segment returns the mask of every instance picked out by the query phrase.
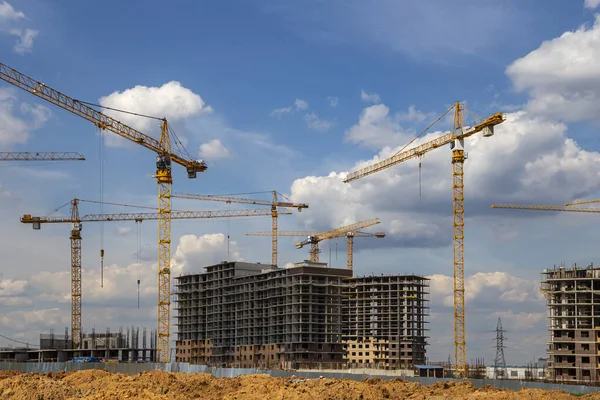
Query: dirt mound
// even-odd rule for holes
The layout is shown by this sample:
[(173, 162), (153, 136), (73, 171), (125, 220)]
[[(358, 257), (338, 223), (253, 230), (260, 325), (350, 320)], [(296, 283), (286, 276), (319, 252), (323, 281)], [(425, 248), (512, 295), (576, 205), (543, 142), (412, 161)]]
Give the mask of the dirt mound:
[(45, 400), (49, 399), (60, 400), (86, 399), (90, 400), (123, 399), (173, 400), (178, 399), (228, 400), (299, 399), (363, 400), (396, 399), (494, 399), (498, 400), (517, 399), (561, 400), (566, 399), (600, 399), (600, 394), (575, 397), (560, 391), (546, 391), (530, 389), (523, 389), (517, 392), (502, 390), (488, 386), (478, 389), (468, 382), (439, 382), (428, 387), (398, 379), (386, 380), (371, 378), (359, 381), (326, 378), (308, 379), (299, 377), (283, 378), (273, 378), (266, 375), (250, 375), (233, 378), (215, 378), (207, 374), (166, 373), (159, 371), (146, 372), (135, 375), (113, 374), (100, 370), (85, 370), (71, 373), (26, 374), (12, 371), (0, 371), (0, 398), (15, 400)]

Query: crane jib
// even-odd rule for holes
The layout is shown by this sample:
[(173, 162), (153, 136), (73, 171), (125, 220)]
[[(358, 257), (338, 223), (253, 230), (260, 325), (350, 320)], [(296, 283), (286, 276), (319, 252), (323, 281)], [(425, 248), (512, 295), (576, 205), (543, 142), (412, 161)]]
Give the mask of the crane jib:
[[(11, 68), (4, 64), (0, 63), (0, 79), (5, 81), (46, 101), (83, 118), (93, 123), (99, 128), (109, 130), (118, 135), (143, 146), (160, 154), (163, 150), (160, 142), (153, 138), (80, 102), (66, 95)], [(172, 161), (188, 168), (193, 168), (197, 171), (203, 171), (207, 169), (206, 165), (195, 160), (190, 159), (179, 153), (170, 152), (170, 156)]]

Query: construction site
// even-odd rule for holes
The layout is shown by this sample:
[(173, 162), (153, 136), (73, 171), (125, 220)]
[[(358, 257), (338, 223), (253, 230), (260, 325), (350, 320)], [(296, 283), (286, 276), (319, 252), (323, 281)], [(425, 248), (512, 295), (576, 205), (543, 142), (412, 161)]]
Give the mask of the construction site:
[(111, 333), (109, 328), (103, 333), (96, 333), (94, 329), (90, 334), (84, 332), (81, 336), (81, 346), (75, 347), (68, 333), (68, 328), (65, 328), (65, 335), (57, 335), (52, 331), (48, 334), (40, 334), (39, 345), (30, 347), (0, 348), (0, 362), (61, 362), (82, 360), (88, 362), (92, 360), (99, 362), (156, 362), (156, 334), (154, 330), (147, 332), (145, 326), (140, 333), (139, 327), (129, 327), (125, 329), (121, 328), (119, 332)]
[(413, 365), (425, 362), (427, 293), (426, 280), (420, 277), (353, 278), (349, 269), (328, 268), (326, 264), (306, 260), (286, 268), (237, 262), (228, 262), (206, 267), (206, 273), (176, 277), (177, 344), (175, 361), (223, 367), (293, 369), (311, 368), (344, 369), (353, 366), (411, 370)]
[[(590, 65), (600, 47), (600, 15), (515, 60), (488, 53), (502, 35), (478, 43), (444, 44), (461, 25), (481, 32), (480, 18), (458, 16), (438, 5), (371, 11), (354, 2), (338, 14), (344, 29), (323, 22), (340, 7), (313, 3), (307, 15), (290, 5), (260, 6), (260, 13), (244, 3), (236, 5), (240, 20), (213, 5), (178, 15), (190, 30), (178, 32), (169, 11), (128, 5), (111, 15), (77, 6), (57, 12), (48, 5), (25, 5), (27, 14), (0, 0), (0, 48), (7, 36), (16, 40), (0, 61), (0, 141), (9, 151), (0, 152), (0, 163), (13, 165), (0, 187), (6, 253), (16, 253), (0, 276), (0, 305), (5, 307), (0, 325), (0, 397), (13, 399), (134, 398), (163, 399), (255, 399), (276, 398), (379, 399), (383, 398), (484, 399), (600, 399), (600, 266), (579, 267), (572, 261), (593, 260), (594, 251), (574, 244), (593, 235), (591, 223), (555, 221), (549, 214), (588, 215), (600, 212), (600, 151), (582, 130), (579, 144), (567, 132), (598, 113), (586, 104), (597, 97)], [(88, 44), (102, 27), (94, 19), (115, 20), (101, 42), (115, 46), (114, 57), (92, 58)], [(435, 46), (426, 37), (401, 44), (415, 26), (442, 25), (453, 25), (435, 32)], [(381, 46), (402, 60), (391, 63), (404, 79), (399, 83), (383, 74)], [(45, 132), (35, 140), (43, 146), (82, 146), (74, 151), (27, 150), (37, 128)], [(143, 39), (165, 53), (152, 59), (143, 57)], [(600, 0), (579, 0), (588, 14), (600, 8)], [(28, 28), (33, 16), (48, 18), (42, 30)], [(506, 10), (489, 7), (508, 21), (523, 21)], [(443, 51), (478, 58), (454, 63)], [(66, 131), (62, 142), (47, 138), (51, 129)], [(161, 17), (164, 37), (149, 36)], [(34, 39), (47, 46), (39, 56), (32, 54)], [(416, 94), (428, 83), (437, 88), (435, 95)], [(86, 126), (95, 139), (75, 140)], [(517, 204), (552, 198), (556, 205)], [(52, 225), (65, 228), (63, 237), (51, 231)], [(201, 181), (199, 190), (180, 177)], [(535, 211), (529, 220), (521, 219), (521, 211)], [(179, 54), (179, 39), (191, 48)], [(474, 224), (472, 237), (465, 234), (465, 225)], [(415, 21), (398, 18), (412, 11)], [(366, 44), (366, 54), (350, 54)], [(72, 65), (59, 64), (72, 54)], [(219, 24), (230, 26), (230, 37)]]

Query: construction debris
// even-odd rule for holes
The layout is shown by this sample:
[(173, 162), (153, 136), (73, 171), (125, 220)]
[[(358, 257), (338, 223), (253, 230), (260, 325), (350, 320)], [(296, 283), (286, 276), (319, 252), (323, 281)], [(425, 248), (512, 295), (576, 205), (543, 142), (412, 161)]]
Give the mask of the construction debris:
[[(70, 373), (27, 374), (11, 371), (1, 371), (0, 376), (0, 398), (17, 400), (42, 399), (52, 399), (56, 400), (79, 399), (97, 400), (104, 399), (131, 399), (140, 398), (153, 400), (164, 399), (232, 399), (256, 400), (271, 399), (359, 399), (365, 400), (376, 399), (524, 399), (559, 400), (577, 398), (561, 391), (546, 391), (534, 389), (523, 389), (517, 392), (502, 390), (488, 386), (478, 389), (468, 382), (440, 382), (430, 386), (422, 386), (416, 383), (395, 379), (389, 381), (373, 378), (357, 381), (326, 378), (307, 379), (303, 378), (273, 378), (266, 375), (250, 375), (233, 378), (216, 378), (208, 374), (169, 373), (158, 371), (146, 372), (135, 375), (113, 374), (99, 370), (86, 370)], [(577, 396), (582, 399), (600, 399), (600, 394)]]

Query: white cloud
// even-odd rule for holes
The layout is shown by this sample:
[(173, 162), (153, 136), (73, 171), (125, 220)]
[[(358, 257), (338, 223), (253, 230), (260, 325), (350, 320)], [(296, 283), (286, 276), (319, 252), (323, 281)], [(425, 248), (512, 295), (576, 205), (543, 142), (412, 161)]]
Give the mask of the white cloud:
[(0, 306), (13, 307), (19, 306), (32, 305), (34, 301), (30, 298), (26, 296), (19, 296), (17, 297), (0, 297)]
[(329, 105), (332, 107), (337, 107), (337, 106), (339, 102), (339, 98), (334, 96), (328, 96), (327, 99), (329, 101)]
[(221, 233), (215, 234), (206, 234), (201, 236), (191, 235), (184, 235), (180, 239), (171, 263), (173, 272), (177, 274), (186, 273), (200, 273), (203, 266), (216, 264), (224, 260), (234, 261), (238, 260), (242, 260), (240, 251), (235, 241), (231, 241), (229, 245), (229, 255), (228, 251), (227, 236)]
[(375, 103), (376, 104), (381, 102), (381, 100), (380, 96), (376, 93), (368, 93), (363, 90), (361, 90), (361, 99), (365, 102), (371, 103)]
[[(159, 118), (165, 117), (172, 124), (190, 117), (213, 112), (212, 108), (206, 105), (201, 96), (186, 88), (177, 81), (170, 81), (159, 87), (150, 87), (139, 85), (121, 92), (117, 91), (99, 99), (99, 103), (103, 106)], [(151, 136), (158, 137), (161, 125), (160, 121), (104, 109), (104, 113)], [(110, 133), (106, 137), (106, 144), (114, 146), (122, 145), (128, 141)]]
[[(529, 301), (538, 302), (542, 302), (544, 298), (539, 289), (539, 282), (527, 280), (515, 277), (505, 272), (498, 272), (484, 273), (480, 272), (467, 277), (465, 281), (465, 300), (466, 304), (473, 304), (477, 302), (481, 303), (483, 297), (487, 297), (487, 300), (496, 299), (503, 302), (510, 303), (523, 303)], [(453, 277), (441, 274), (437, 274), (426, 277), (430, 279), (431, 296), (441, 299), (441, 303), (446, 307), (453, 307)]]
[[(136, 292), (137, 280), (140, 279), (140, 299), (147, 304), (150, 299), (154, 300), (157, 294), (156, 277), (157, 268), (156, 259), (156, 249), (152, 249), (151, 262), (134, 263), (124, 266), (113, 264), (105, 266), (104, 272), (103, 287), (101, 287), (101, 279), (99, 267), (90, 267), (82, 269), (82, 294), (87, 311), (92, 307), (104, 307), (124, 305), (128, 302), (134, 303), (136, 299)], [(171, 260), (172, 272), (174, 276), (184, 273), (200, 272), (201, 267), (214, 264), (224, 260), (241, 260), (241, 254), (236, 242), (232, 240), (229, 246), (230, 254), (228, 255), (227, 236), (221, 233), (198, 236), (192, 235), (184, 235), (180, 237)], [(3, 296), (12, 297), (22, 294), (27, 286), (35, 296), (36, 302), (66, 304), (71, 302), (70, 272), (66, 270), (57, 272), (44, 271), (33, 274), (27, 281), (0, 281), (0, 305)], [(84, 319), (91, 318), (90, 312), (84, 311)]]
[(599, 6), (600, 6), (600, 0), (584, 0), (584, 5), (585, 7), (593, 10)]
[(21, 295), (25, 294), (25, 291), (27, 287), (27, 281), (23, 280), (0, 280), (0, 297), (7, 297), (12, 296)]
[(19, 40), (15, 43), (14, 50), (17, 54), (24, 55), (24, 54), (32, 51), (34, 39), (39, 35), (39, 31), (30, 29), (20, 30), (22, 29), (12, 29), (10, 32), (11, 35), (19, 37)]
[(216, 160), (229, 157), (230, 153), (228, 149), (221, 143), (219, 139), (213, 139), (208, 142), (200, 145), (198, 153), (199, 157), (206, 160)]
[(280, 115), (291, 113), (292, 109), (291, 105), (287, 107), (281, 108), (273, 110), (270, 114), (270, 116), (282, 116)]
[(35, 332), (36, 336), (42, 329), (46, 330), (48, 327), (57, 326), (65, 327), (70, 323), (70, 319), (67, 313), (57, 308), (53, 308), (47, 309), (25, 311), (22, 310), (9, 312), (0, 316), (0, 326), (6, 329), (7, 328), (21, 330), (29, 330)]
[(415, 106), (411, 105), (406, 112), (398, 113), (398, 120), (404, 122), (419, 123), (428, 120), (433, 120), (435, 118), (435, 114), (431, 112), (429, 113), (425, 113), (419, 110), (417, 110)]
[(32, 105), (28, 103), (22, 103), (18, 109), (20, 116), (17, 115), (15, 108), (17, 100), (12, 89), (0, 88), (0, 146), (5, 149), (10, 150), (11, 147), (18, 144), (26, 144), (32, 131), (40, 128), (44, 125), (51, 115), (49, 109), (41, 105)]
[(397, 146), (408, 141), (410, 138), (399, 124), (397, 118), (390, 117), (389, 112), (389, 108), (383, 104), (377, 104), (365, 108), (361, 113), (358, 123), (346, 131), (345, 139), (352, 143), (359, 144), (372, 149), (380, 149), (389, 146)]
[(72, 180), (72, 176), (70, 172), (64, 171), (51, 169), (49, 168), (45, 169), (41, 169), (36, 167), (12, 167), (11, 165), (11, 170), (14, 174), (15, 177), (23, 177), (29, 179), (33, 179), (51, 181), (49, 180), (58, 181), (63, 181)]
[(300, 99), (296, 99), (294, 103), (295, 106), (297, 110), (306, 110), (308, 107), (308, 102), (307, 102), (304, 100)]
[(506, 72), (512, 80), (516, 90), (529, 92), (530, 98), (526, 108), (533, 114), (543, 116), (552, 119), (561, 119), (567, 121), (583, 121), (587, 120), (600, 121), (600, 51), (600, 15), (597, 15), (593, 27), (583, 26), (573, 32), (566, 32), (559, 37), (542, 43), (540, 47), (514, 62), (508, 66)]
[(0, 4), (0, 20), (9, 21), (16, 21), (25, 18), (25, 13), (15, 10), (11, 4), (6, 1), (2, 1)]
[(32, 129), (37, 129), (42, 127), (50, 118), (52, 114), (48, 108), (39, 104), (32, 105), (28, 103), (21, 103), (20, 108), (21, 113), (25, 116), (30, 117), (30, 121)]
[(19, 22), (27, 19), (24, 13), (20, 11), (16, 11), (12, 5), (6, 1), (2, 1), (0, 4), (0, 32), (2, 32), (19, 38), (14, 47), (15, 53), (22, 55), (32, 51), (33, 42), (39, 33), (37, 30), (26, 28), (22, 28), (19, 23)]
[[(491, 138), (471, 137), (465, 142), (469, 158), (465, 165), (465, 182), (469, 205), (467, 218), (497, 212), (489, 209), (489, 204), (502, 202), (529, 203), (563, 203), (572, 199), (585, 197), (600, 191), (600, 153), (583, 150), (571, 139), (567, 138), (567, 126), (542, 118), (536, 118), (523, 111), (506, 115), (506, 122), (496, 127), (496, 135)], [(445, 147), (427, 154), (423, 160), (422, 177), (423, 198), (419, 198), (418, 160), (412, 160), (348, 184), (343, 182), (347, 172), (333, 172), (326, 176), (308, 176), (294, 181), (291, 187), (291, 199), (311, 203), (311, 212), (295, 215), (302, 225), (320, 229), (375, 217), (382, 218), (381, 230), (391, 232), (385, 242), (391, 245), (413, 247), (445, 246), (451, 243), (451, 174), (450, 151)], [(359, 123), (346, 132), (353, 142), (367, 143), (374, 147), (392, 143), (406, 143), (400, 127), (388, 117), (388, 109), (382, 104), (364, 109)], [(357, 162), (352, 170), (359, 169), (395, 154), (400, 147), (385, 147), (372, 159)], [(434, 132), (416, 141), (414, 146), (438, 136), (441, 132)]]
[(13, 88), (0, 88), (0, 101), (4, 101), (13, 100), (16, 98)]
[(327, 132), (330, 128), (334, 126), (334, 122), (329, 120), (320, 119), (317, 114), (313, 112), (305, 115), (305, 119), (309, 128), (316, 130), (320, 132)]
[(495, 318), (500, 318), (504, 321), (503, 329), (506, 324), (507, 320), (515, 329), (524, 329), (529, 328), (534, 325), (544, 325), (544, 320), (546, 317), (546, 312), (522, 312), (504, 311), (499, 312), (495, 312), (491, 315)]
[(294, 107), (295, 111), (299, 111), (306, 110), (309, 106), (307, 101), (300, 99), (296, 98), (293, 106), (289, 106), (281, 108), (275, 109), (270, 113), (270, 117), (271, 116), (281, 117), (283, 115), (292, 113)]
[(118, 235), (123, 236), (129, 235), (132, 231), (133, 233), (133, 227), (129, 226), (119, 226), (115, 228)]
[[(89, 332), (92, 326), (101, 327), (108, 326), (113, 328), (119, 324), (135, 324), (141, 326), (155, 327), (157, 286), (156, 276), (157, 270), (156, 263), (141, 262), (123, 266), (113, 264), (105, 266), (103, 288), (100, 284), (100, 270), (96, 267), (82, 269), (83, 329)], [(58, 272), (39, 272), (30, 277), (28, 286), (35, 304), (57, 304), (62, 308), (49, 311), (44, 325), (39, 325), (35, 315), (44, 315), (44, 311), (27, 315), (27, 322), (10, 327), (15, 330), (30, 329), (36, 335), (24, 334), (34, 344), (37, 340), (38, 332), (52, 327), (61, 328), (68, 325), (68, 306), (71, 302), (70, 293), (70, 274), (67, 270)], [(215, 264), (223, 260), (242, 260), (241, 254), (236, 242), (232, 240), (229, 245), (229, 255), (226, 235), (218, 233), (199, 236), (193, 235), (183, 235), (179, 239), (171, 260), (172, 276), (178, 276), (184, 273), (200, 273), (203, 266)], [(137, 308), (137, 292), (136, 288), (138, 278), (140, 282), (140, 309)], [(156, 250), (154, 248), (152, 260), (156, 261)], [(0, 297), (0, 305), (7, 298)], [(0, 316), (0, 326), (4, 323), (4, 319)], [(28, 311), (19, 311), (20, 316)], [(8, 328), (3, 331), (7, 335)], [(13, 337), (18, 337), (16, 332)]]

